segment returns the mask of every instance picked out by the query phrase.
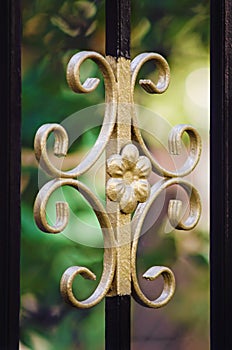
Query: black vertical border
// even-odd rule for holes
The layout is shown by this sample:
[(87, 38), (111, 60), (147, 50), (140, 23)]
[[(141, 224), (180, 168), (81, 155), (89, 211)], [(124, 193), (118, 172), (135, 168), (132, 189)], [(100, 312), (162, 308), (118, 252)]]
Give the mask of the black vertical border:
[(11, 350), (18, 349), (19, 337), (19, 290), (20, 252), (20, 162), (21, 145), (20, 140), (21, 117), (20, 96), (21, 90), (20, 67), (21, 55), (20, 51), (21, 43), (21, 25), (20, 21), (21, 15), (21, 8), (19, 0), (8, 0), (1, 3), (0, 19), (1, 37), (0, 93), (0, 164), (1, 168), (0, 173), (0, 279), (1, 283), (0, 290), (0, 301), (1, 305), (0, 312), (1, 325), (0, 338), (0, 350)]
[[(105, 3), (106, 41), (106, 55), (108, 55), (116, 58), (123, 57), (130, 60), (130, 29), (131, 7), (131, 0), (106, 0)], [(131, 342), (131, 295), (117, 295), (112, 297), (106, 297), (105, 304), (105, 350), (129, 350)]]
[(131, 0), (105, 0), (105, 10), (106, 34), (106, 54), (116, 58), (121, 57), (130, 58), (130, 28), (131, 6)]
[(211, 0), (211, 116), (210, 139), (211, 154), (210, 157), (210, 171), (211, 175), (210, 180), (211, 212), (210, 226), (211, 234), (210, 256), (211, 282), (211, 350), (232, 350), (232, 274), (232, 2), (229, 0)]
[(106, 317), (105, 323), (106, 325), (105, 350), (129, 350), (131, 341), (131, 318), (130, 314), (131, 310), (131, 297), (128, 295), (121, 296), (117, 295), (112, 297), (106, 297), (105, 305), (106, 311), (105, 315)]

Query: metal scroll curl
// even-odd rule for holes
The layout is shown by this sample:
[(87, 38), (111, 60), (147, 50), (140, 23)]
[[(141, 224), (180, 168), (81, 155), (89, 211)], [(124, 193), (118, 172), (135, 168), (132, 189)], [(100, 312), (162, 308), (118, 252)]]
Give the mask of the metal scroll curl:
[(94, 61), (99, 67), (103, 75), (105, 86), (105, 113), (101, 129), (97, 139), (95, 143), (81, 163), (76, 166), (75, 168), (68, 171), (63, 171), (55, 166), (50, 160), (47, 150), (47, 140), (51, 132), (54, 132), (55, 140), (53, 151), (55, 156), (59, 158), (63, 157), (66, 155), (68, 148), (68, 136), (66, 131), (60, 124), (45, 124), (39, 128), (36, 134), (34, 143), (35, 155), (42, 168), (50, 175), (54, 177), (72, 178), (80, 176), (92, 167), (100, 157), (104, 150), (112, 133), (116, 121), (117, 103), (117, 93), (115, 77), (112, 69), (110, 65), (104, 57), (98, 53), (84, 51), (74, 55), (69, 62), (67, 70), (67, 82), (74, 92), (81, 93), (89, 93), (95, 90), (99, 83), (99, 79), (95, 78), (89, 78), (83, 83), (81, 83), (80, 76), (80, 69), (81, 65), (85, 60), (90, 59)]
[[(182, 167), (175, 171), (167, 170), (159, 164), (150, 152), (144, 142), (139, 128), (133, 100), (134, 88), (139, 71), (146, 62), (153, 61), (158, 69), (158, 77), (156, 82), (146, 79), (142, 79), (138, 82), (147, 93), (160, 94), (167, 90), (170, 80), (170, 72), (168, 64), (163, 57), (155, 53), (145, 53), (137, 56), (131, 63), (124, 59), (116, 60), (112, 57), (105, 58), (98, 53), (84, 51), (74, 55), (69, 62), (67, 70), (67, 81), (72, 90), (77, 93), (89, 93), (95, 90), (99, 83), (99, 79), (89, 78), (82, 83), (80, 76), (80, 67), (85, 60), (90, 59), (94, 61), (100, 69), (104, 79), (105, 87), (105, 112), (101, 129), (96, 142), (82, 161), (71, 170), (64, 171), (52, 163), (47, 148), (47, 142), (51, 133), (55, 136), (53, 151), (55, 156), (61, 159), (67, 155), (69, 144), (68, 135), (64, 127), (58, 124), (46, 124), (40, 127), (36, 134), (34, 144), (36, 157), (42, 168), (54, 178), (42, 187), (37, 196), (34, 206), (34, 215), (37, 226), (44, 232), (53, 233), (58, 233), (64, 230), (68, 223), (69, 217), (69, 205), (64, 201), (56, 202), (56, 220), (54, 224), (49, 223), (46, 213), (46, 209), (48, 201), (54, 191), (63, 186), (71, 186), (83, 195), (95, 212), (102, 230), (104, 241), (104, 256), (103, 271), (98, 285), (92, 295), (83, 301), (78, 300), (73, 291), (73, 283), (76, 277), (80, 275), (87, 279), (95, 280), (96, 276), (87, 267), (77, 266), (71, 266), (63, 274), (60, 285), (62, 295), (67, 303), (79, 308), (90, 308), (100, 302), (107, 294), (112, 295), (112, 291), (118, 295), (131, 294), (130, 280), (132, 280), (132, 295), (137, 302), (146, 307), (159, 308), (167, 304), (174, 294), (175, 288), (175, 278), (173, 273), (168, 267), (160, 266), (154, 266), (147, 270), (143, 277), (151, 281), (161, 277), (164, 281), (163, 290), (158, 298), (151, 300), (145, 296), (141, 289), (137, 278), (136, 263), (136, 257), (139, 239), (143, 223), (150, 208), (161, 192), (173, 185), (180, 185), (187, 194), (189, 199), (189, 215), (184, 221), (182, 217), (182, 202), (177, 199), (170, 200), (168, 208), (168, 217), (171, 225), (178, 229), (187, 230), (192, 229), (198, 222), (201, 211), (201, 204), (199, 194), (193, 186), (182, 178), (193, 171), (199, 160), (201, 152), (201, 140), (197, 131), (190, 125), (179, 124), (171, 130), (168, 141), (169, 151), (173, 155), (182, 153), (182, 137), (185, 132), (189, 138), (189, 147), (188, 156)], [(124, 222), (125, 216), (132, 229), (132, 246), (121, 247), (119, 237), (122, 232), (117, 222), (117, 235), (115, 235), (115, 217), (112, 221), (112, 213), (107, 214), (106, 209), (88, 187), (76, 179), (89, 170), (96, 162), (104, 151), (109, 151), (109, 141), (119, 138), (118, 127), (125, 136), (125, 144), (118, 140), (119, 144), (124, 147), (120, 156), (119, 151), (111, 152), (107, 162), (107, 172), (109, 176), (106, 186), (106, 193), (110, 201), (119, 202), (117, 218)], [(130, 287), (124, 290), (120, 281), (115, 289), (118, 275), (125, 276), (119, 270), (122, 266), (125, 260), (128, 268), (125, 284)], [(148, 181), (151, 169), (164, 178), (151, 187)], [(131, 123), (129, 135), (122, 127), (126, 117)], [(139, 156), (139, 150), (131, 143), (135, 141), (139, 143), (143, 155)], [(119, 94), (125, 94), (122, 104)], [(128, 232), (128, 240), (131, 241), (130, 228)], [(130, 216), (135, 209), (132, 221)], [(128, 80), (124, 90), (125, 79)]]
[(182, 223), (181, 214), (181, 201), (174, 199), (169, 202), (168, 215), (171, 224), (178, 229), (187, 230), (193, 229), (198, 223), (201, 213), (201, 203), (198, 191), (188, 182), (180, 178), (174, 178), (170, 179), (165, 179), (161, 180), (152, 187), (150, 196), (147, 202), (140, 204), (135, 212), (132, 222), (132, 231), (133, 237), (131, 258), (132, 284), (132, 294), (135, 300), (140, 304), (146, 307), (155, 308), (159, 308), (167, 304), (174, 294), (175, 290), (175, 278), (173, 273), (169, 268), (161, 266), (154, 266), (148, 269), (143, 275), (144, 278), (151, 281), (156, 279), (160, 276), (162, 276), (164, 281), (163, 291), (157, 299), (153, 300), (148, 299), (141, 290), (137, 277), (136, 266), (136, 256), (139, 239), (144, 221), (151, 206), (160, 194), (164, 190), (173, 185), (180, 185), (185, 191), (189, 198), (189, 214), (186, 220)]
[(73, 266), (68, 268), (64, 273), (61, 280), (61, 293), (66, 302), (78, 308), (89, 308), (97, 304), (105, 297), (111, 286), (114, 275), (116, 262), (116, 255), (113, 228), (104, 207), (95, 195), (89, 190), (87, 186), (77, 180), (71, 179), (54, 179), (43, 186), (37, 195), (34, 206), (34, 214), (37, 226), (43, 231), (50, 233), (57, 233), (62, 231), (66, 226), (68, 222), (68, 204), (65, 202), (60, 202), (56, 203), (56, 208), (57, 216), (55, 225), (53, 226), (49, 224), (46, 216), (46, 207), (49, 199), (54, 191), (63, 186), (71, 186), (80, 192), (89, 203), (96, 215), (101, 226), (104, 239), (104, 259), (102, 276), (98, 285), (92, 295), (85, 300), (79, 301), (74, 295), (72, 287), (73, 282), (76, 276), (80, 274), (85, 278), (94, 280), (97, 277), (88, 268), (79, 266)]
[[(188, 157), (184, 164), (180, 169), (173, 171), (166, 169), (159, 164), (147, 148), (141, 134), (138, 124), (135, 108), (132, 109), (132, 128), (135, 141), (139, 143), (144, 154), (146, 156), (150, 159), (152, 166), (154, 172), (163, 177), (182, 177), (187, 175), (193, 171), (199, 161), (201, 153), (201, 139), (195, 128), (190, 125), (180, 124), (174, 127), (170, 132), (168, 142), (169, 152), (174, 155), (181, 154), (182, 146), (181, 148), (182, 137), (185, 132), (188, 134), (190, 143), (190, 149)], [(169, 85), (170, 79), (170, 70), (167, 62), (161, 55), (154, 53), (144, 53), (137, 56), (131, 63), (131, 94), (133, 99), (134, 90), (137, 77), (140, 70), (145, 63), (153, 60), (158, 69), (158, 79), (155, 83), (149, 79), (140, 79), (139, 83), (147, 93), (160, 94), (166, 91)]]
[(158, 69), (158, 79), (155, 83), (149, 79), (140, 79), (139, 83), (146, 92), (154, 94), (160, 94), (166, 91), (169, 85), (170, 81), (170, 71), (169, 66), (166, 60), (160, 55), (156, 53), (143, 53), (134, 58), (131, 63), (131, 90), (133, 95), (135, 85), (138, 74), (140, 70), (145, 63), (149, 61), (153, 61), (156, 65)]

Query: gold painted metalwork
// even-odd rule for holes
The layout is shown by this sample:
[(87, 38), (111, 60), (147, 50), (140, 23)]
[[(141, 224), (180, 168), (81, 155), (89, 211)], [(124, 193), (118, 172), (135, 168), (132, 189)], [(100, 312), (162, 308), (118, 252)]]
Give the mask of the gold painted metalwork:
[[(72, 266), (65, 271), (61, 280), (61, 292), (65, 300), (72, 305), (79, 308), (89, 308), (100, 302), (105, 296), (124, 295), (132, 295), (137, 302), (146, 307), (157, 308), (161, 307), (168, 303), (175, 291), (175, 280), (173, 272), (168, 267), (158, 266), (153, 266), (144, 273), (143, 277), (148, 280), (154, 280), (162, 276), (164, 284), (162, 294), (155, 300), (149, 300), (142, 291), (139, 285), (136, 269), (136, 260), (137, 248), (143, 224), (149, 210), (161, 192), (174, 185), (179, 185), (188, 195), (190, 206), (188, 217), (183, 222), (181, 213), (182, 201), (175, 199), (170, 201), (168, 208), (168, 217), (172, 226), (182, 230), (189, 230), (195, 227), (200, 217), (201, 211), (201, 202), (197, 190), (187, 181), (182, 178), (191, 173), (198, 163), (201, 152), (201, 140), (197, 131), (190, 125), (178, 125), (173, 128), (169, 136), (169, 152), (174, 155), (181, 153), (182, 134), (187, 133), (190, 141), (190, 149), (187, 159), (182, 167), (175, 171), (171, 171), (161, 166), (149, 151), (144, 142), (139, 129), (133, 101), (134, 89), (138, 74), (142, 66), (148, 61), (154, 61), (158, 71), (158, 79), (156, 83), (148, 79), (142, 79), (138, 82), (146, 92), (153, 94), (161, 94), (168, 88), (170, 77), (169, 66), (163, 57), (155, 53), (144, 53), (137, 56), (133, 61), (123, 58), (104, 57), (96, 52), (80, 52), (72, 57), (67, 67), (67, 82), (74, 92), (81, 93), (89, 93), (95, 90), (99, 83), (99, 79), (89, 77), (83, 84), (80, 79), (80, 66), (87, 59), (93, 60), (101, 70), (105, 85), (105, 113), (100, 133), (93, 147), (82, 161), (72, 169), (68, 171), (64, 171), (55, 166), (50, 159), (47, 149), (47, 139), (52, 132), (55, 137), (53, 152), (56, 157), (65, 157), (68, 150), (68, 136), (64, 128), (58, 124), (46, 124), (40, 127), (35, 137), (35, 153), (40, 165), (53, 179), (44, 185), (38, 193), (34, 207), (35, 222), (43, 232), (54, 233), (62, 232), (67, 225), (69, 218), (69, 208), (67, 202), (56, 202), (56, 222), (52, 226), (48, 221), (46, 215), (47, 202), (54, 191), (63, 186), (70, 186), (79, 191), (89, 203), (95, 212), (101, 227), (104, 240), (104, 258), (103, 271), (99, 284), (91, 296), (85, 300), (79, 301), (75, 295), (72, 286), (75, 278), (78, 274), (87, 279), (97, 278), (88, 268), (79, 266)], [(86, 185), (79, 181), (77, 177), (87, 172), (96, 162), (104, 151), (106, 151), (106, 171), (107, 175), (106, 184), (107, 203), (105, 208)], [(151, 187), (147, 179), (152, 171), (163, 178)], [(139, 144), (141, 156), (133, 141)]]
[(123, 213), (128, 214), (133, 212), (139, 202), (145, 202), (149, 196), (150, 192), (150, 185), (147, 179), (151, 172), (151, 162), (146, 156), (139, 156), (139, 152), (136, 146), (132, 144), (128, 144), (123, 149), (121, 155), (113, 154), (107, 161), (107, 173), (112, 177), (107, 182), (106, 189), (106, 193), (111, 201), (115, 201), (120, 203), (120, 209)]

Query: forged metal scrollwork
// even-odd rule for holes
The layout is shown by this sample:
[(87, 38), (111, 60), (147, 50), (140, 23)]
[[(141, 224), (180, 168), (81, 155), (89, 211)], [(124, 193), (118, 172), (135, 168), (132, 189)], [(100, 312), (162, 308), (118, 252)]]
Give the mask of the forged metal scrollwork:
[[(156, 161), (147, 148), (144, 142), (139, 129), (137, 117), (134, 108), (132, 119), (132, 126), (135, 139), (140, 145), (145, 156), (149, 158), (152, 164), (153, 171), (157, 174), (164, 177), (182, 177), (187, 175), (193, 171), (199, 161), (201, 153), (201, 139), (197, 131), (190, 125), (181, 124), (174, 127), (170, 133), (168, 142), (169, 148), (169, 152), (174, 155), (177, 155), (181, 153), (181, 139), (185, 131), (188, 135), (190, 140), (190, 151), (189, 156), (182, 168), (176, 171), (170, 171), (164, 168)], [(144, 88), (146, 92), (151, 93), (160, 94), (166, 91), (169, 85), (170, 77), (170, 72), (168, 64), (162, 56), (154, 53), (145, 53), (137, 56), (131, 63), (132, 80), (131, 85), (131, 92), (133, 96), (136, 79), (141, 68), (147, 61), (154, 61), (158, 69), (158, 80), (156, 84), (150, 80), (140, 80), (139, 84)]]
[[(79, 301), (75, 295), (73, 288), (74, 279), (79, 275), (90, 280), (96, 279), (95, 274), (86, 267), (78, 266), (71, 266), (64, 273), (61, 280), (61, 294), (67, 302), (76, 307), (83, 308), (88, 308), (97, 304), (107, 295), (122, 295), (131, 292), (135, 300), (144, 306), (154, 308), (162, 307), (169, 302), (175, 292), (175, 277), (170, 268), (162, 266), (153, 266), (144, 273), (143, 277), (151, 281), (163, 277), (163, 289), (159, 297), (151, 301), (142, 291), (138, 281), (136, 268), (137, 250), (143, 224), (146, 217), (153, 204), (161, 193), (171, 186), (178, 185), (184, 190), (189, 199), (189, 213), (187, 218), (182, 219), (182, 202), (176, 198), (169, 201), (168, 210), (168, 217), (171, 225), (177, 229), (184, 230), (193, 229), (198, 223), (201, 212), (201, 203), (198, 191), (188, 182), (182, 178), (194, 170), (199, 160), (201, 152), (201, 139), (197, 131), (190, 125), (179, 124), (171, 129), (168, 141), (169, 151), (172, 156), (182, 153), (182, 137), (185, 132), (189, 138), (189, 149), (187, 159), (181, 168), (174, 171), (166, 169), (157, 162), (144, 143), (139, 127), (133, 101), (134, 88), (139, 71), (146, 62), (153, 61), (158, 69), (158, 77), (156, 82), (146, 79), (140, 79), (139, 83), (146, 92), (154, 94), (161, 94), (168, 88), (170, 79), (170, 72), (168, 64), (163, 57), (155, 53), (144, 53), (139, 55), (131, 62), (122, 58), (117, 61), (112, 57), (105, 58), (98, 53), (84, 51), (73, 56), (68, 64), (67, 73), (67, 81), (73, 91), (79, 93), (89, 93), (95, 90), (100, 82), (98, 78), (89, 78), (82, 83), (80, 77), (80, 67), (85, 60), (90, 59), (94, 61), (100, 69), (104, 79), (105, 87), (105, 114), (99, 135), (93, 147), (81, 162), (71, 170), (63, 171), (51, 162), (47, 148), (47, 142), (50, 134), (54, 133), (54, 141), (53, 152), (55, 156), (62, 159), (68, 152), (69, 142), (66, 130), (60, 124), (46, 124), (40, 127), (36, 134), (34, 144), (36, 157), (41, 167), (53, 178), (40, 189), (34, 204), (34, 215), (37, 226), (44, 232), (53, 233), (61, 233), (68, 224), (69, 218), (69, 205), (64, 201), (56, 202), (56, 220), (54, 224), (50, 223), (45, 212), (49, 199), (54, 192), (64, 186), (70, 186), (81, 193), (93, 209), (101, 227), (104, 240), (104, 260), (102, 276), (98, 285), (92, 295), (85, 300)], [(108, 158), (106, 162), (106, 171), (107, 175), (106, 192), (109, 202), (116, 205), (115, 214), (109, 213), (99, 200), (86, 185), (79, 181), (78, 177), (88, 171), (97, 161), (105, 149), (108, 153)], [(148, 180), (152, 170), (163, 178), (151, 187)], [(116, 138), (117, 142), (116, 152), (108, 148), (109, 141)], [(124, 79), (129, 79), (125, 86), (130, 86), (129, 91), (122, 92)], [(128, 121), (128, 112), (131, 125), (124, 130), (125, 115)], [(139, 143), (141, 156), (137, 147), (132, 143)], [(121, 135), (124, 140), (117, 140)], [(121, 93), (126, 93), (122, 98)], [(134, 212), (133, 219), (130, 215)], [(128, 140), (124, 139), (128, 135)]]
[(49, 199), (54, 191), (63, 186), (71, 186), (80, 192), (89, 203), (95, 212), (101, 227), (104, 239), (104, 264), (101, 279), (94, 293), (90, 297), (83, 301), (78, 301), (74, 295), (72, 289), (72, 284), (75, 277), (79, 274), (88, 279), (95, 279), (96, 277), (90, 270), (85, 267), (75, 266), (69, 268), (65, 271), (61, 280), (61, 292), (65, 300), (74, 306), (82, 308), (88, 308), (94, 306), (102, 300), (110, 288), (113, 279), (115, 267), (115, 245), (113, 229), (108, 216), (103, 206), (96, 196), (89, 190), (87, 186), (77, 180), (71, 179), (55, 179), (44, 185), (37, 196), (34, 207), (35, 219), (38, 227), (45, 232), (52, 233), (57, 233), (62, 231), (68, 223), (68, 205), (64, 202), (56, 202), (57, 218), (55, 226), (51, 226), (48, 222), (46, 216), (46, 207)]
[(57, 177), (74, 178), (80, 176), (92, 167), (104, 151), (114, 127), (116, 119), (117, 103), (117, 93), (115, 76), (110, 65), (102, 55), (94, 52), (80, 52), (73, 56), (68, 64), (67, 73), (67, 80), (73, 91), (80, 93), (89, 93), (95, 90), (99, 83), (99, 79), (95, 78), (88, 78), (82, 85), (80, 78), (80, 67), (83, 62), (88, 59), (92, 59), (99, 67), (104, 78), (106, 95), (105, 114), (99, 135), (94, 145), (84, 159), (74, 169), (67, 171), (63, 171), (57, 167), (50, 161), (47, 150), (47, 141), (49, 134), (53, 132), (55, 136), (54, 155), (60, 158), (66, 155), (68, 147), (68, 137), (64, 128), (57, 124), (46, 124), (39, 128), (36, 134), (34, 143), (35, 155), (41, 166), (50, 176)]
[(135, 58), (131, 63), (131, 85), (132, 95), (134, 90), (136, 79), (138, 75), (139, 71), (145, 63), (149, 61), (153, 61), (156, 65), (158, 69), (158, 81), (155, 83), (149, 79), (140, 79), (139, 83), (146, 92), (156, 94), (160, 94), (166, 91), (169, 85), (170, 81), (170, 71), (169, 66), (166, 60), (160, 55), (156, 53), (142, 53)]
[(155, 266), (146, 271), (143, 277), (149, 280), (153, 280), (157, 278), (161, 275), (164, 280), (164, 286), (162, 294), (154, 301), (148, 299), (141, 290), (138, 281), (136, 271), (136, 257), (138, 242), (144, 221), (152, 205), (161, 193), (169, 187), (173, 185), (178, 185), (182, 187), (190, 198), (190, 205), (189, 214), (185, 222), (180, 221), (182, 216), (180, 212), (181, 208), (181, 201), (175, 199), (169, 202), (168, 215), (170, 222), (175, 228), (183, 230), (189, 230), (194, 228), (197, 224), (199, 220), (201, 212), (201, 205), (199, 193), (197, 191), (190, 183), (180, 178), (174, 178), (170, 179), (160, 180), (159, 182), (152, 186), (150, 196), (147, 202), (139, 205), (132, 220), (132, 231), (133, 237), (131, 262), (132, 270), (133, 296), (137, 302), (146, 307), (159, 308), (166, 304), (173, 296), (175, 289), (175, 279), (172, 271), (168, 268), (161, 266)]
[(106, 185), (106, 191), (107, 195), (112, 201), (116, 201), (120, 203), (120, 208), (122, 212), (128, 214), (133, 212), (136, 207), (138, 202), (145, 202), (149, 196), (150, 192), (150, 185), (147, 180), (147, 179), (151, 172), (151, 164), (148, 158), (144, 156), (140, 156), (137, 147), (132, 144), (129, 144), (124, 147), (120, 155), (112, 155), (107, 161), (107, 173), (111, 176)]

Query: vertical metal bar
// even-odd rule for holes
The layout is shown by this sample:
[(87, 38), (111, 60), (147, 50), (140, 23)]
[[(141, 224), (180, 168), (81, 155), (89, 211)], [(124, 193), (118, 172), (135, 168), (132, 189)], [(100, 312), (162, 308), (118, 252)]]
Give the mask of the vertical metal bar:
[[(130, 0), (106, 0), (106, 55), (111, 57), (112, 66), (114, 66), (113, 57), (117, 62), (117, 67), (115, 70), (116, 79), (118, 83), (118, 91), (120, 91), (118, 98), (118, 103), (117, 122), (112, 139), (116, 141), (107, 148), (107, 157), (114, 153), (119, 153), (121, 149), (130, 139), (131, 130), (130, 95), (130, 4)], [(115, 277), (112, 296), (106, 296), (105, 309), (106, 316), (105, 323), (105, 348), (108, 350), (130, 350), (130, 294), (131, 290), (130, 281), (130, 257), (127, 252), (130, 252), (130, 215), (120, 213), (118, 204), (114, 203), (108, 203), (108, 208), (111, 213), (115, 212), (111, 217), (112, 224), (115, 228), (115, 232), (118, 245), (117, 252), (117, 269)], [(125, 277), (123, 282), (120, 276)]]
[(106, 350), (126, 350), (130, 349), (130, 296), (122, 296), (106, 297), (106, 302), (105, 300), (106, 306), (106, 337), (105, 341), (106, 345)]
[(1, 326), (0, 339), (0, 349), (18, 349), (19, 337), (19, 269), (20, 265), (19, 261), (20, 243), (20, 151), (21, 147), (20, 142), (20, 57), (20, 34), (21, 30), (20, 21), (20, 1), (12, 0), (2, 2), (0, 17), (1, 35), (1, 61), (0, 70), (1, 82), (0, 86), (1, 112), (0, 145), (0, 163), (1, 167), (0, 186), (0, 271), (1, 280), (0, 295), (1, 310), (0, 315)]
[(211, 350), (224, 349), (232, 349), (231, 325), (232, 323), (232, 280), (231, 276), (232, 266), (232, 155), (232, 52), (231, 48), (232, 44), (232, 2), (228, 0), (219, 1), (213, 0), (211, 2), (211, 193), (211, 247), (210, 251), (211, 273)]
[(105, 10), (106, 16), (106, 54), (116, 58), (121, 57), (130, 58), (130, 23), (131, 5), (130, 0), (106, 0), (106, 12)]

